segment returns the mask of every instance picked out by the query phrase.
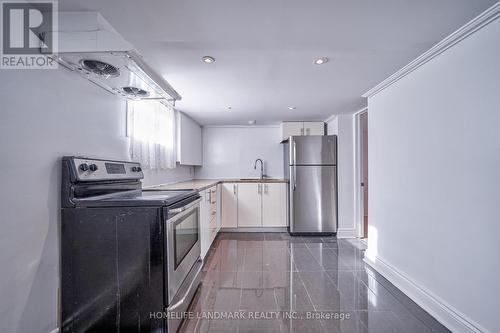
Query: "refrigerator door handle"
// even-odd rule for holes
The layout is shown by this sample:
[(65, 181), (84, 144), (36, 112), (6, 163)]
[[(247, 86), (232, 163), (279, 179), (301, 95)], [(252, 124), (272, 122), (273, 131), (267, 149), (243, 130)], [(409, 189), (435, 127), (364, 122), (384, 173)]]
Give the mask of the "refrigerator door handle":
[(293, 191), (297, 190), (296, 189), (296, 167), (294, 164), (293, 169)]
[(292, 146), (292, 150), (293, 158), (292, 165), (294, 165), (295, 167), (296, 161), (296, 143), (297, 142), (293, 141)]
[(293, 167), (293, 184), (292, 188), (294, 192), (296, 189), (296, 143), (295, 139), (292, 143), (292, 149), (293, 159), (292, 163)]

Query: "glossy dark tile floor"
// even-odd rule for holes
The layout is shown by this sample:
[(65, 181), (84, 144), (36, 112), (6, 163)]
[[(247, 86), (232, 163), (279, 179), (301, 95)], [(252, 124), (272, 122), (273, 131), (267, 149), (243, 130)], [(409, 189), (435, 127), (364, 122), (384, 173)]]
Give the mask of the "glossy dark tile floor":
[[(333, 237), (326, 238), (312, 237), (292, 237), (285, 233), (220, 233), (206, 258), (202, 285), (189, 309), (198, 317), (184, 322), (181, 332), (364, 332), (377, 333), (402, 332), (450, 332), (432, 317), (362, 261), (364, 252), (347, 240), (338, 240)], [(241, 319), (208, 319), (202, 314), (235, 312), (240, 310), (246, 317)], [(249, 312), (269, 314), (276, 311), (279, 315), (270, 319), (248, 319)], [(307, 314), (330, 315), (335, 318), (307, 319)], [(295, 318), (284, 318), (283, 313), (295, 313)], [(342, 320), (334, 316), (350, 316)]]

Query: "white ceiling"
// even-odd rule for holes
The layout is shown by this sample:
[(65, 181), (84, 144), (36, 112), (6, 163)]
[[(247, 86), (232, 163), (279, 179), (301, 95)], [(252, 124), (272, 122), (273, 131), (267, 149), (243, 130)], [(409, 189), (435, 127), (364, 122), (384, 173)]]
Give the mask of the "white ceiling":
[[(145, 1), (131, 0), (59, 0), (59, 9), (64, 11), (75, 10), (98, 11), (129, 41), (142, 53), (147, 61), (162, 74), (184, 98), (176, 106), (202, 124), (246, 124), (248, 120), (256, 120), (258, 124), (276, 123), (282, 120), (323, 120), (333, 114), (355, 112), (366, 105), (366, 100), (359, 96), (493, 4), (496, 0), (220, 0)], [(330, 57), (330, 62), (320, 66), (312, 64), (313, 59), (321, 56)], [(200, 62), (203, 55), (215, 56), (216, 63), (209, 65)], [(225, 106), (232, 106), (232, 111), (226, 111)], [(289, 110), (287, 106), (295, 106), (296, 110)]]

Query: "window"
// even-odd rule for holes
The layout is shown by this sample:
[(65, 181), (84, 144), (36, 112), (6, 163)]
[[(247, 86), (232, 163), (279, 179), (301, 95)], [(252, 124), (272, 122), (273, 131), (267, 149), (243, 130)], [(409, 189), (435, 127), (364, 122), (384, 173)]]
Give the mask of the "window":
[(167, 169), (175, 168), (176, 163), (175, 150), (175, 113), (173, 109), (157, 101), (151, 101), (142, 100), (138, 101), (127, 101), (128, 121), (128, 126), (127, 131), (130, 138), (130, 154), (133, 161), (140, 162), (144, 168), (155, 169)]

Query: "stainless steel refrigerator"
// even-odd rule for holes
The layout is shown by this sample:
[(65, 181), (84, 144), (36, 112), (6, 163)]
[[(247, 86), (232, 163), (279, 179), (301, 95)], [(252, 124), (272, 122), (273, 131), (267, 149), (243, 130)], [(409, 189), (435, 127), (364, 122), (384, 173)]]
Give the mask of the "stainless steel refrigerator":
[(288, 143), (284, 145), (285, 175), (289, 182), (290, 234), (332, 234), (337, 232), (337, 136), (291, 136)]

